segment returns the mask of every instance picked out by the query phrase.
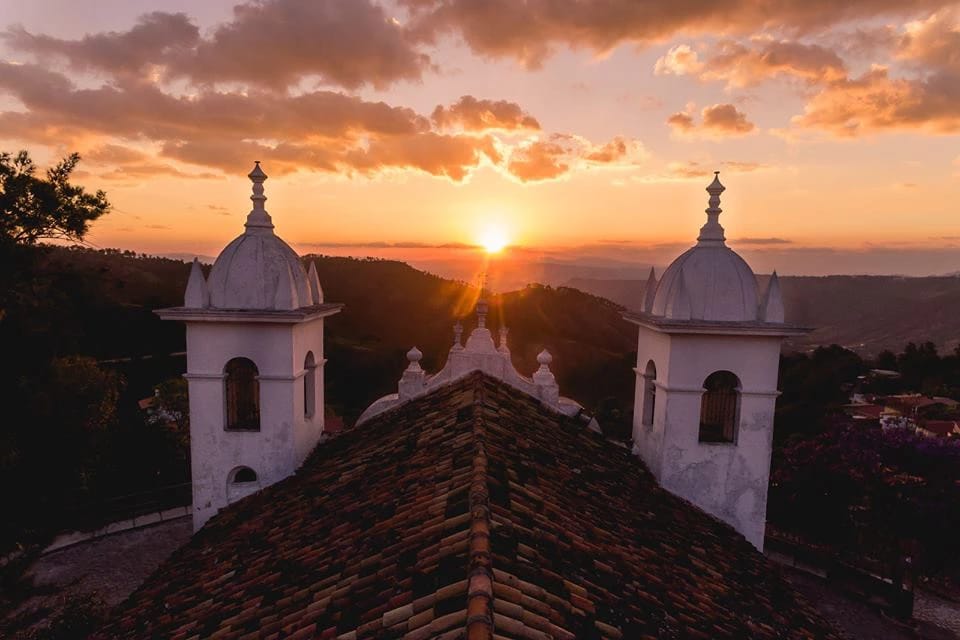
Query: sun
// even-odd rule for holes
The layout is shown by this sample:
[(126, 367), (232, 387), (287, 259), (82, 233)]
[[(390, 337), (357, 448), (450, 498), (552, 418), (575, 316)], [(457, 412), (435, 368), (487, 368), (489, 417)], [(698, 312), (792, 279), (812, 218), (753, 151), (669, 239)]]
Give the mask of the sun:
[(504, 229), (500, 228), (488, 228), (481, 233), (479, 237), (479, 243), (487, 253), (497, 253), (503, 250), (509, 244), (509, 239)]

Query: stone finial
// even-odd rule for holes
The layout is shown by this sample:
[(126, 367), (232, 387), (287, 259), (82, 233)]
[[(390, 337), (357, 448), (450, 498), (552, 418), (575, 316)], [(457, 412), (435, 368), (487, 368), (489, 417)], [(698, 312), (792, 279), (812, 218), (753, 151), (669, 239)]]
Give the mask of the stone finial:
[(537, 361), (540, 366), (540, 371), (549, 371), (549, 366), (552, 362), (553, 358), (549, 351), (544, 349), (537, 355)]
[(247, 175), (253, 184), (252, 191), (253, 192), (250, 198), (253, 203), (253, 208), (248, 215), (245, 226), (248, 230), (257, 229), (266, 229), (271, 230), (274, 228), (271, 217), (267, 212), (264, 204), (267, 198), (264, 194), (264, 188), (263, 184), (268, 177), (262, 169), (259, 161), (255, 161), (255, 168)]
[(551, 406), (556, 406), (559, 402), (559, 387), (553, 374), (549, 366), (552, 362), (553, 356), (545, 349), (538, 354), (537, 359), (540, 366), (538, 370), (532, 376), (534, 382), (537, 388), (540, 399), (545, 403)]
[(645, 286), (643, 304), (643, 311), (646, 313), (652, 313), (657, 287), (657, 281), (654, 268), (652, 266)]
[(195, 258), (192, 265), (184, 297), (184, 306), (188, 308), (205, 308), (209, 306), (209, 290), (198, 258)]
[(419, 364), (423, 354), (415, 345), (408, 351), (407, 357), (409, 364), (403, 373), (398, 385), (398, 397), (401, 399), (406, 399), (414, 397), (423, 393), (426, 385), (426, 373)]
[(501, 326), (499, 330), (499, 341), (498, 350), (503, 353), (509, 353), (508, 340), (508, 328), (505, 326)]
[(315, 262), (311, 260), (308, 272), (308, 281), (311, 294), (313, 300), (313, 304), (322, 304), (324, 301), (324, 295), (322, 287), (320, 283), (316, 267)]
[(760, 319), (765, 322), (770, 323), (781, 323), (785, 322), (785, 312), (779, 280), (776, 270), (772, 274), (765, 293), (760, 312)]
[(414, 345), (406, 354), (409, 363), (407, 371), (423, 371), (419, 363), (423, 357), (423, 353)]
[(725, 240), (724, 231), (718, 220), (719, 216), (722, 211), (720, 207), (720, 195), (725, 191), (725, 187), (719, 182), (719, 171), (715, 171), (713, 180), (706, 190), (710, 196), (708, 203), (708, 207), (705, 211), (707, 215), (707, 221), (701, 229), (698, 238), (699, 243), (724, 243)]

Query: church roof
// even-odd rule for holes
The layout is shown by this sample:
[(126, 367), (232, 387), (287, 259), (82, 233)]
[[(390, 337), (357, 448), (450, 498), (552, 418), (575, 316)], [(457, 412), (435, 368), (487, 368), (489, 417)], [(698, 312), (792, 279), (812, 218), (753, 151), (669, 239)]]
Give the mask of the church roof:
[(319, 446), (296, 475), (222, 510), (118, 609), (103, 638), (409, 638), (529, 638), (829, 638), (833, 633), (759, 552), (734, 530), (660, 488), (640, 461), (571, 418), (545, 409), (540, 402), (484, 374), (477, 372), (378, 416)]

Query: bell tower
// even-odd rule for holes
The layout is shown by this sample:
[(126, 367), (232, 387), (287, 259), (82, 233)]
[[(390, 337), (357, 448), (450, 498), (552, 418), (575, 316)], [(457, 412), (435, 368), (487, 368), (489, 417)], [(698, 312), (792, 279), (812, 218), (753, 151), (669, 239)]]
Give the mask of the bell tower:
[(158, 310), (161, 319), (186, 323), (187, 377), (189, 388), (194, 531), (198, 529), (223, 506), (293, 474), (318, 442), (324, 426), (324, 318), (338, 312), (343, 305), (325, 303), (314, 263), (307, 272), (295, 251), (274, 233), (273, 221), (265, 208), (264, 182), (268, 178), (257, 162), (249, 177), (253, 184), (252, 207), (242, 233), (222, 250), (206, 279), (197, 259), (193, 263), (182, 307)]
[(633, 434), (634, 452), (642, 458), (663, 487), (734, 527), (761, 551), (763, 546), (780, 349), (783, 338), (808, 332), (786, 323), (778, 279), (775, 271), (762, 297), (759, 293), (757, 279), (748, 264), (725, 243), (724, 229), (719, 222), (721, 193), (725, 190), (717, 175), (707, 189), (710, 196), (706, 221), (694, 246), (676, 259), (657, 280), (651, 271), (640, 312), (626, 316), (639, 330)]

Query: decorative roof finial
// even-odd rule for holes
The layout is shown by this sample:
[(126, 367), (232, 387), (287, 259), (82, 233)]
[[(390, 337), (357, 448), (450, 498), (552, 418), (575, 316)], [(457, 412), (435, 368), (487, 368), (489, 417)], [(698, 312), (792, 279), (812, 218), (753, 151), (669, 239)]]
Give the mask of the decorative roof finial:
[(414, 372), (420, 372), (422, 369), (419, 363), (423, 356), (422, 352), (415, 346), (406, 353), (409, 364), (407, 370), (407, 371)]
[(463, 326), (460, 320), (457, 320), (454, 326), (454, 342), (452, 348), (452, 350), (456, 351), (463, 350), (462, 339)]
[(700, 244), (709, 243), (718, 243), (723, 244), (725, 240), (724, 231), (718, 220), (719, 216), (722, 211), (720, 207), (720, 195), (725, 191), (725, 187), (719, 182), (719, 171), (715, 171), (713, 180), (706, 190), (710, 195), (708, 203), (709, 205), (705, 211), (708, 219), (705, 225), (701, 228), (698, 240)]
[(478, 328), (485, 328), (486, 318), (488, 310), (488, 304), (485, 298), (483, 297), (478, 299), (476, 306), (477, 318), (477, 324)]
[(263, 183), (268, 177), (260, 166), (260, 161), (255, 161), (255, 168), (247, 175), (253, 184), (252, 191), (253, 193), (250, 198), (253, 202), (253, 208), (248, 215), (245, 226), (249, 230), (254, 228), (265, 229), (273, 229), (274, 226), (270, 216), (265, 209), (264, 204), (267, 198), (264, 194), (264, 188)]
[(499, 330), (499, 341), (498, 350), (502, 353), (509, 353), (508, 340), (508, 328), (504, 325), (502, 325)]
[(476, 308), (478, 323), (478, 328), (485, 328), (486, 318), (488, 310), (488, 303), (486, 298), (487, 280), (487, 274), (485, 272), (480, 275), (481, 281), (479, 297), (476, 304)]

